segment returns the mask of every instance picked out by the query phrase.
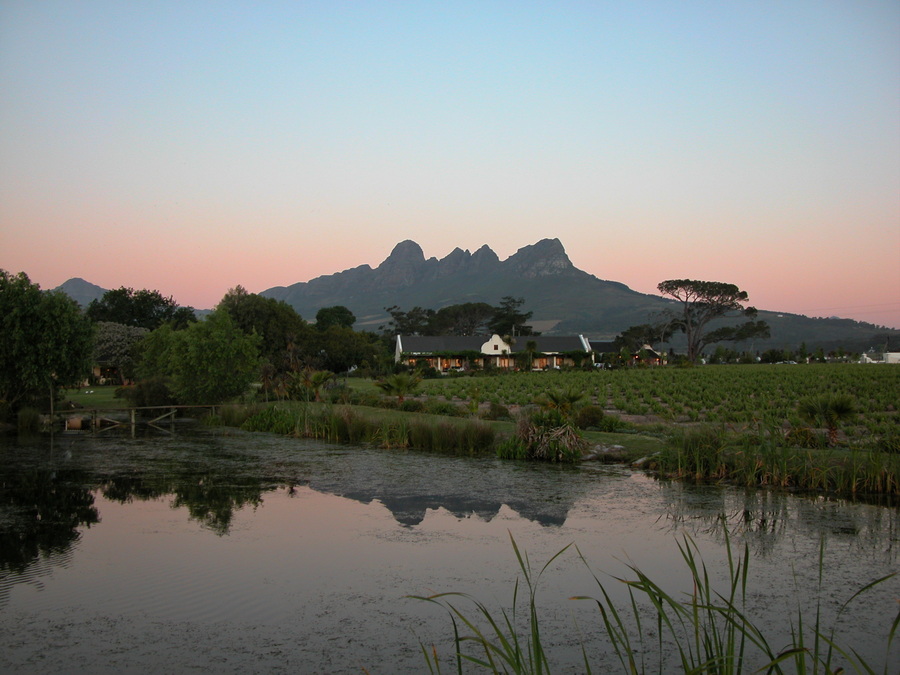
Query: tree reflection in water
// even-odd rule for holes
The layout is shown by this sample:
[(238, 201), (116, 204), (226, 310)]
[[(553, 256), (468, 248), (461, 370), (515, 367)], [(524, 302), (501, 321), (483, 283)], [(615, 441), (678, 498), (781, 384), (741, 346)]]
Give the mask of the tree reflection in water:
[(40, 559), (51, 560), (64, 554), (80, 536), (78, 527), (99, 523), (99, 517), (91, 490), (86, 487), (87, 475), (81, 470), (54, 470), (45, 468), (26, 470), (12, 477), (4, 477), (0, 494), (0, 570), (22, 573), (32, 564)]

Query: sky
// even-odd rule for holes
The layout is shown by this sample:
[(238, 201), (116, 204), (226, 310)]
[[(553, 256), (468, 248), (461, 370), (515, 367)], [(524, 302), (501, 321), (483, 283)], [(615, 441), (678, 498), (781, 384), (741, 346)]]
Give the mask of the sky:
[(365, 264), (375, 267), (404, 239), (417, 241), (428, 258), (488, 245), (503, 259), (544, 238), (559, 238), (576, 268), (650, 294), (661, 280), (685, 278), (736, 283), (758, 309), (850, 318), (900, 328), (900, 3), (895, 0), (558, 2), (401, 2), (0, 0), (0, 270), (24, 273), (46, 290), (77, 276), (105, 288), (149, 288), (198, 309), (212, 307), (235, 285), (257, 293)]

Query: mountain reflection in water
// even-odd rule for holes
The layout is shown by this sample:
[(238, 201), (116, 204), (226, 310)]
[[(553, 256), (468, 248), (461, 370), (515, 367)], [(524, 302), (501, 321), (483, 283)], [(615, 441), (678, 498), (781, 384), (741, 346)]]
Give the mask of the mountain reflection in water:
[[(815, 582), (818, 542), (825, 540), (832, 586), (841, 592), (825, 602), (824, 613), (833, 615), (855, 589), (897, 568), (898, 509), (761, 491), (656, 481), (620, 467), (538, 465), (329, 445), (259, 434), (192, 428), (170, 437), (137, 438), (80, 436), (0, 444), (0, 633), (22, 624), (39, 634), (77, 609), (85, 616), (77, 640), (95, 641), (102, 662), (105, 639), (133, 653), (148, 634), (164, 643), (187, 631), (212, 652), (230, 654), (231, 661), (199, 662), (192, 641), (183, 645), (184, 666), (211, 672), (239, 672), (250, 663), (235, 651), (257, 656), (262, 644), (276, 643), (283, 657), (253, 667), (275, 671), (297, 668), (302, 672), (359, 672), (359, 663), (373, 672), (418, 672), (422, 666), (417, 641), (426, 629), (430, 640), (448, 639), (446, 617), (399, 600), (408, 594), (459, 590), (489, 597), (505, 597), (518, 573), (507, 531), (539, 562), (573, 541), (596, 569), (622, 571), (621, 559), (631, 557), (650, 575), (684, 584), (675, 539), (684, 533), (696, 539), (711, 566), (723, 560), (726, 535), (753, 552), (752, 572), (762, 576), (754, 592), (762, 609), (799, 588), (802, 597)], [(586, 612), (579, 620), (596, 623), (588, 608), (571, 610), (564, 598), (591, 592), (591, 577), (577, 560), (559, 559), (558, 574), (547, 579), (547, 636), (559, 663), (577, 672), (581, 651), (571, 629), (571, 612)], [(893, 583), (869, 595), (853, 647), (876, 650), (878, 628), (888, 626), (900, 587)], [(0, 638), (0, 668), (36, 673), (49, 657), (28, 641)], [(783, 611), (767, 623), (789, 627), (789, 616)], [(75, 655), (65, 646), (54, 653), (61, 664)], [(264, 629), (248, 638), (245, 621)], [(132, 670), (147, 665), (136, 655)]]

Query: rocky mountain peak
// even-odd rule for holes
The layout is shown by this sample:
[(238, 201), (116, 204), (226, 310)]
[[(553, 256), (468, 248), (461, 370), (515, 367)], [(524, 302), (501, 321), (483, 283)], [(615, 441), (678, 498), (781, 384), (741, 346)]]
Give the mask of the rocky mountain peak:
[(415, 283), (422, 268), (426, 263), (422, 248), (415, 242), (411, 240), (406, 240), (397, 244), (388, 257), (376, 269), (378, 284), (387, 287), (402, 287)]
[(521, 248), (512, 256), (505, 261), (504, 265), (524, 277), (529, 278), (564, 274), (576, 269), (569, 259), (563, 246), (558, 238), (544, 239), (534, 244)]
[(481, 269), (498, 264), (500, 261), (498, 255), (486, 244), (480, 247), (472, 256), (473, 267)]

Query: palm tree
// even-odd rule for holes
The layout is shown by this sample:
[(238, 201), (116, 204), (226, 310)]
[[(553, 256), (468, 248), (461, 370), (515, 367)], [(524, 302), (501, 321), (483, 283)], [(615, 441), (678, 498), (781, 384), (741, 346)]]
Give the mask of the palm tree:
[(856, 413), (854, 401), (849, 395), (841, 394), (827, 394), (803, 399), (798, 403), (798, 412), (808, 423), (827, 428), (828, 442), (831, 447), (837, 444), (838, 428), (839, 422), (852, 418)]
[(303, 373), (302, 382), (305, 387), (314, 394), (314, 399), (317, 403), (321, 400), (320, 393), (321, 388), (335, 376), (333, 372), (325, 370), (319, 371), (306, 368)]
[(585, 396), (585, 392), (572, 389), (566, 390), (549, 390), (533, 400), (543, 409), (548, 410), (557, 410), (564, 418), (570, 419), (577, 405)]
[(530, 340), (526, 342), (525, 350), (527, 357), (527, 361), (528, 369), (531, 370), (533, 366), (535, 355), (537, 351), (537, 344), (535, 340)]
[(398, 403), (402, 404), (405, 396), (411, 394), (415, 391), (422, 379), (421, 375), (408, 373), (397, 373), (387, 377), (382, 380), (374, 383), (387, 395), (396, 395), (398, 398)]

